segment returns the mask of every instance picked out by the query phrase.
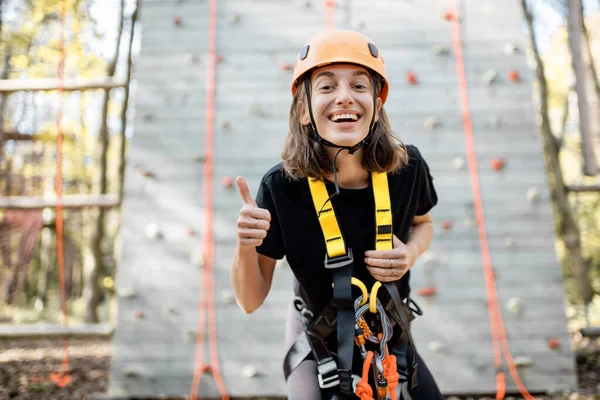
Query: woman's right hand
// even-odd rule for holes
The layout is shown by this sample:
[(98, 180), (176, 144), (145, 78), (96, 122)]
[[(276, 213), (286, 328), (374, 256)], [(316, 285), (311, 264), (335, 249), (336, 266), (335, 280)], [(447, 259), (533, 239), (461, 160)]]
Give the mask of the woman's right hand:
[(242, 177), (237, 177), (236, 181), (243, 204), (237, 222), (237, 242), (239, 247), (256, 247), (262, 244), (264, 238), (265, 238), (270, 227), (271, 216), (269, 211), (258, 207), (251, 194), (248, 185)]

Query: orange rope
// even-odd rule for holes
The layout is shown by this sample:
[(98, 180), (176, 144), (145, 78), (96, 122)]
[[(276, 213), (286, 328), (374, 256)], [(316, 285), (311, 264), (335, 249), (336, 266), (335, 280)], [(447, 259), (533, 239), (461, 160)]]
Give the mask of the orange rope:
[(468, 163), (474, 200), (474, 205), (484, 269), (488, 309), (493, 345), (494, 361), (496, 369), (496, 400), (504, 399), (506, 388), (505, 376), (502, 367), (502, 351), (507, 362), (511, 376), (523, 397), (529, 400), (534, 399), (523, 384), (520, 378), (509, 348), (503, 321), (500, 309), (487, 238), (475, 149), (475, 144), (468, 95), (468, 89), (462, 49), (461, 30), (456, 0), (451, 0), (449, 19), (452, 26), (452, 36), (461, 105), (468, 159)]
[[(216, 44), (216, 0), (209, 0), (208, 63), (207, 68), (205, 146), (206, 155), (203, 181), (204, 209), (202, 246), (204, 254), (204, 263), (200, 275), (200, 295), (198, 315), (198, 333), (196, 339), (196, 355), (194, 365), (194, 372), (190, 396), (191, 400), (197, 400), (202, 371), (211, 370), (219, 392), (223, 400), (230, 400), (221, 375), (218, 358), (216, 323), (214, 293), (214, 255), (213, 216), (213, 167), (215, 96)], [(209, 366), (204, 366), (204, 351), (206, 332), (206, 319), (205, 311), (208, 311), (209, 359)]]
[(326, 25), (326, 29), (335, 29), (336, 27), (335, 14), (335, 0), (324, 0), (325, 12)]
[[(56, 145), (55, 170), (55, 190), (57, 199), (56, 212), (56, 233), (57, 241), (56, 245), (59, 281), (59, 294), (62, 312), (62, 321), (64, 326), (68, 325), (68, 312), (66, 301), (64, 270), (64, 248), (63, 237), (64, 231), (62, 199), (63, 185), (63, 175), (62, 168), (63, 156), (62, 149), (64, 137), (62, 126), (62, 122), (64, 103), (64, 81), (65, 59), (66, 0), (61, 0), (59, 52), (58, 77), (58, 90), (59, 98), (58, 109), (56, 119), (57, 132)], [(69, 384), (71, 378), (69, 371), (68, 341), (65, 337), (63, 344), (64, 354), (60, 373), (51, 373), (51, 378), (58, 386), (63, 387)]]

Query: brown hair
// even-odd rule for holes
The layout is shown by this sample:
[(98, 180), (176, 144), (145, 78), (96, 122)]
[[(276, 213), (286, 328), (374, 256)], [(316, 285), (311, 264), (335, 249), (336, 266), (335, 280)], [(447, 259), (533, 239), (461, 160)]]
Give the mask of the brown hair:
[[(332, 163), (324, 146), (312, 136), (310, 125), (301, 124), (300, 117), (306, 106), (306, 92), (303, 84), (299, 84), (290, 108), (289, 125), (290, 131), (284, 145), (282, 155), (284, 171), (293, 179), (314, 178), (322, 178), (326, 175), (333, 173)], [(374, 131), (368, 143), (362, 147), (363, 157), (362, 162), (364, 170), (382, 172), (394, 172), (405, 166), (408, 161), (407, 151), (403, 143), (393, 134), (387, 114), (382, 106), (379, 115), (379, 119), (374, 125)], [(378, 94), (382, 90), (379, 83), (376, 89)]]

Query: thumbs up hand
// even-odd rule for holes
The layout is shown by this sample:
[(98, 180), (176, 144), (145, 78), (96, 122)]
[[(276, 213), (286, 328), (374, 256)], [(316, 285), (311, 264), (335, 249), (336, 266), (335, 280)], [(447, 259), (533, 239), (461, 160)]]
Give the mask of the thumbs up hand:
[(243, 205), (239, 213), (239, 217), (237, 221), (237, 239), (239, 247), (255, 247), (260, 245), (266, 236), (270, 226), (271, 216), (269, 211), (258, 207), (251, 194), (248, 185), (242, 177), (237, 177), (236, 181), (240, 195), (242, 199)]

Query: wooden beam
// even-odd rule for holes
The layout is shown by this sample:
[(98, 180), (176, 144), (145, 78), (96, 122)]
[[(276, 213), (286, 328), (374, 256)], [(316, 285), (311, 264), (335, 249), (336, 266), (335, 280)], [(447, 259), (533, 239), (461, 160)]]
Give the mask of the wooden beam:
[(568, 185), (565, 187), (567, 191), (572, 192), (600, 192), (600, 185), (596, 184), (597, 185)]
[(25, 141), (32, 141), (36, 140), (36, 136), (32, 135), (19, 133), (14, 131), (3, 131), (5, 132), (0, 132), (0, 139), (4, 140)]
[(581, 333), (583, 337), (594, 338), (599, 338), (600, 336), (600, 326), (588, 326), (590, 327), (585, 327), (580, 330)]
[(42, 339), (59, 338), (89, 338), (93, 337), (106, 338), (110, 338), (113, 334), (113, 327), (107, 324), (89, 324), (72, 326), (33, 324), (17, 324), (13, 325), (0, 325), (0, 340), (4, 339), (9, 340), (21, 339), (26, 340), (44, 338)]
[[(58, 90), (61, 85), (60, 79), (54, 78), (49, 78), (47, 79), (4, 79), (0, 80), (0, 93), (12, 93), (22, 91), (30, 92), (33, 91), (51, 91)], [(63, 90), (69, 91), (122, 88), (128, 84), (124, 81), (117, 81), (112, 78), (104, 77), (100, 78), (66, 78), (62, 83)]]
[[(105, 195), (66, 195), (62, 197), (62, 205), (64, 209), (76, 209), (90, 207), (98, 207), (105, 208), (116, 207), (120, 205), (118, 196), (113, 194)], [(12, 196), (8, 197), (0, 197), (0, 209), (32, 209), (55, 208), (58, 202), (56, 197), (32, 196)]]

